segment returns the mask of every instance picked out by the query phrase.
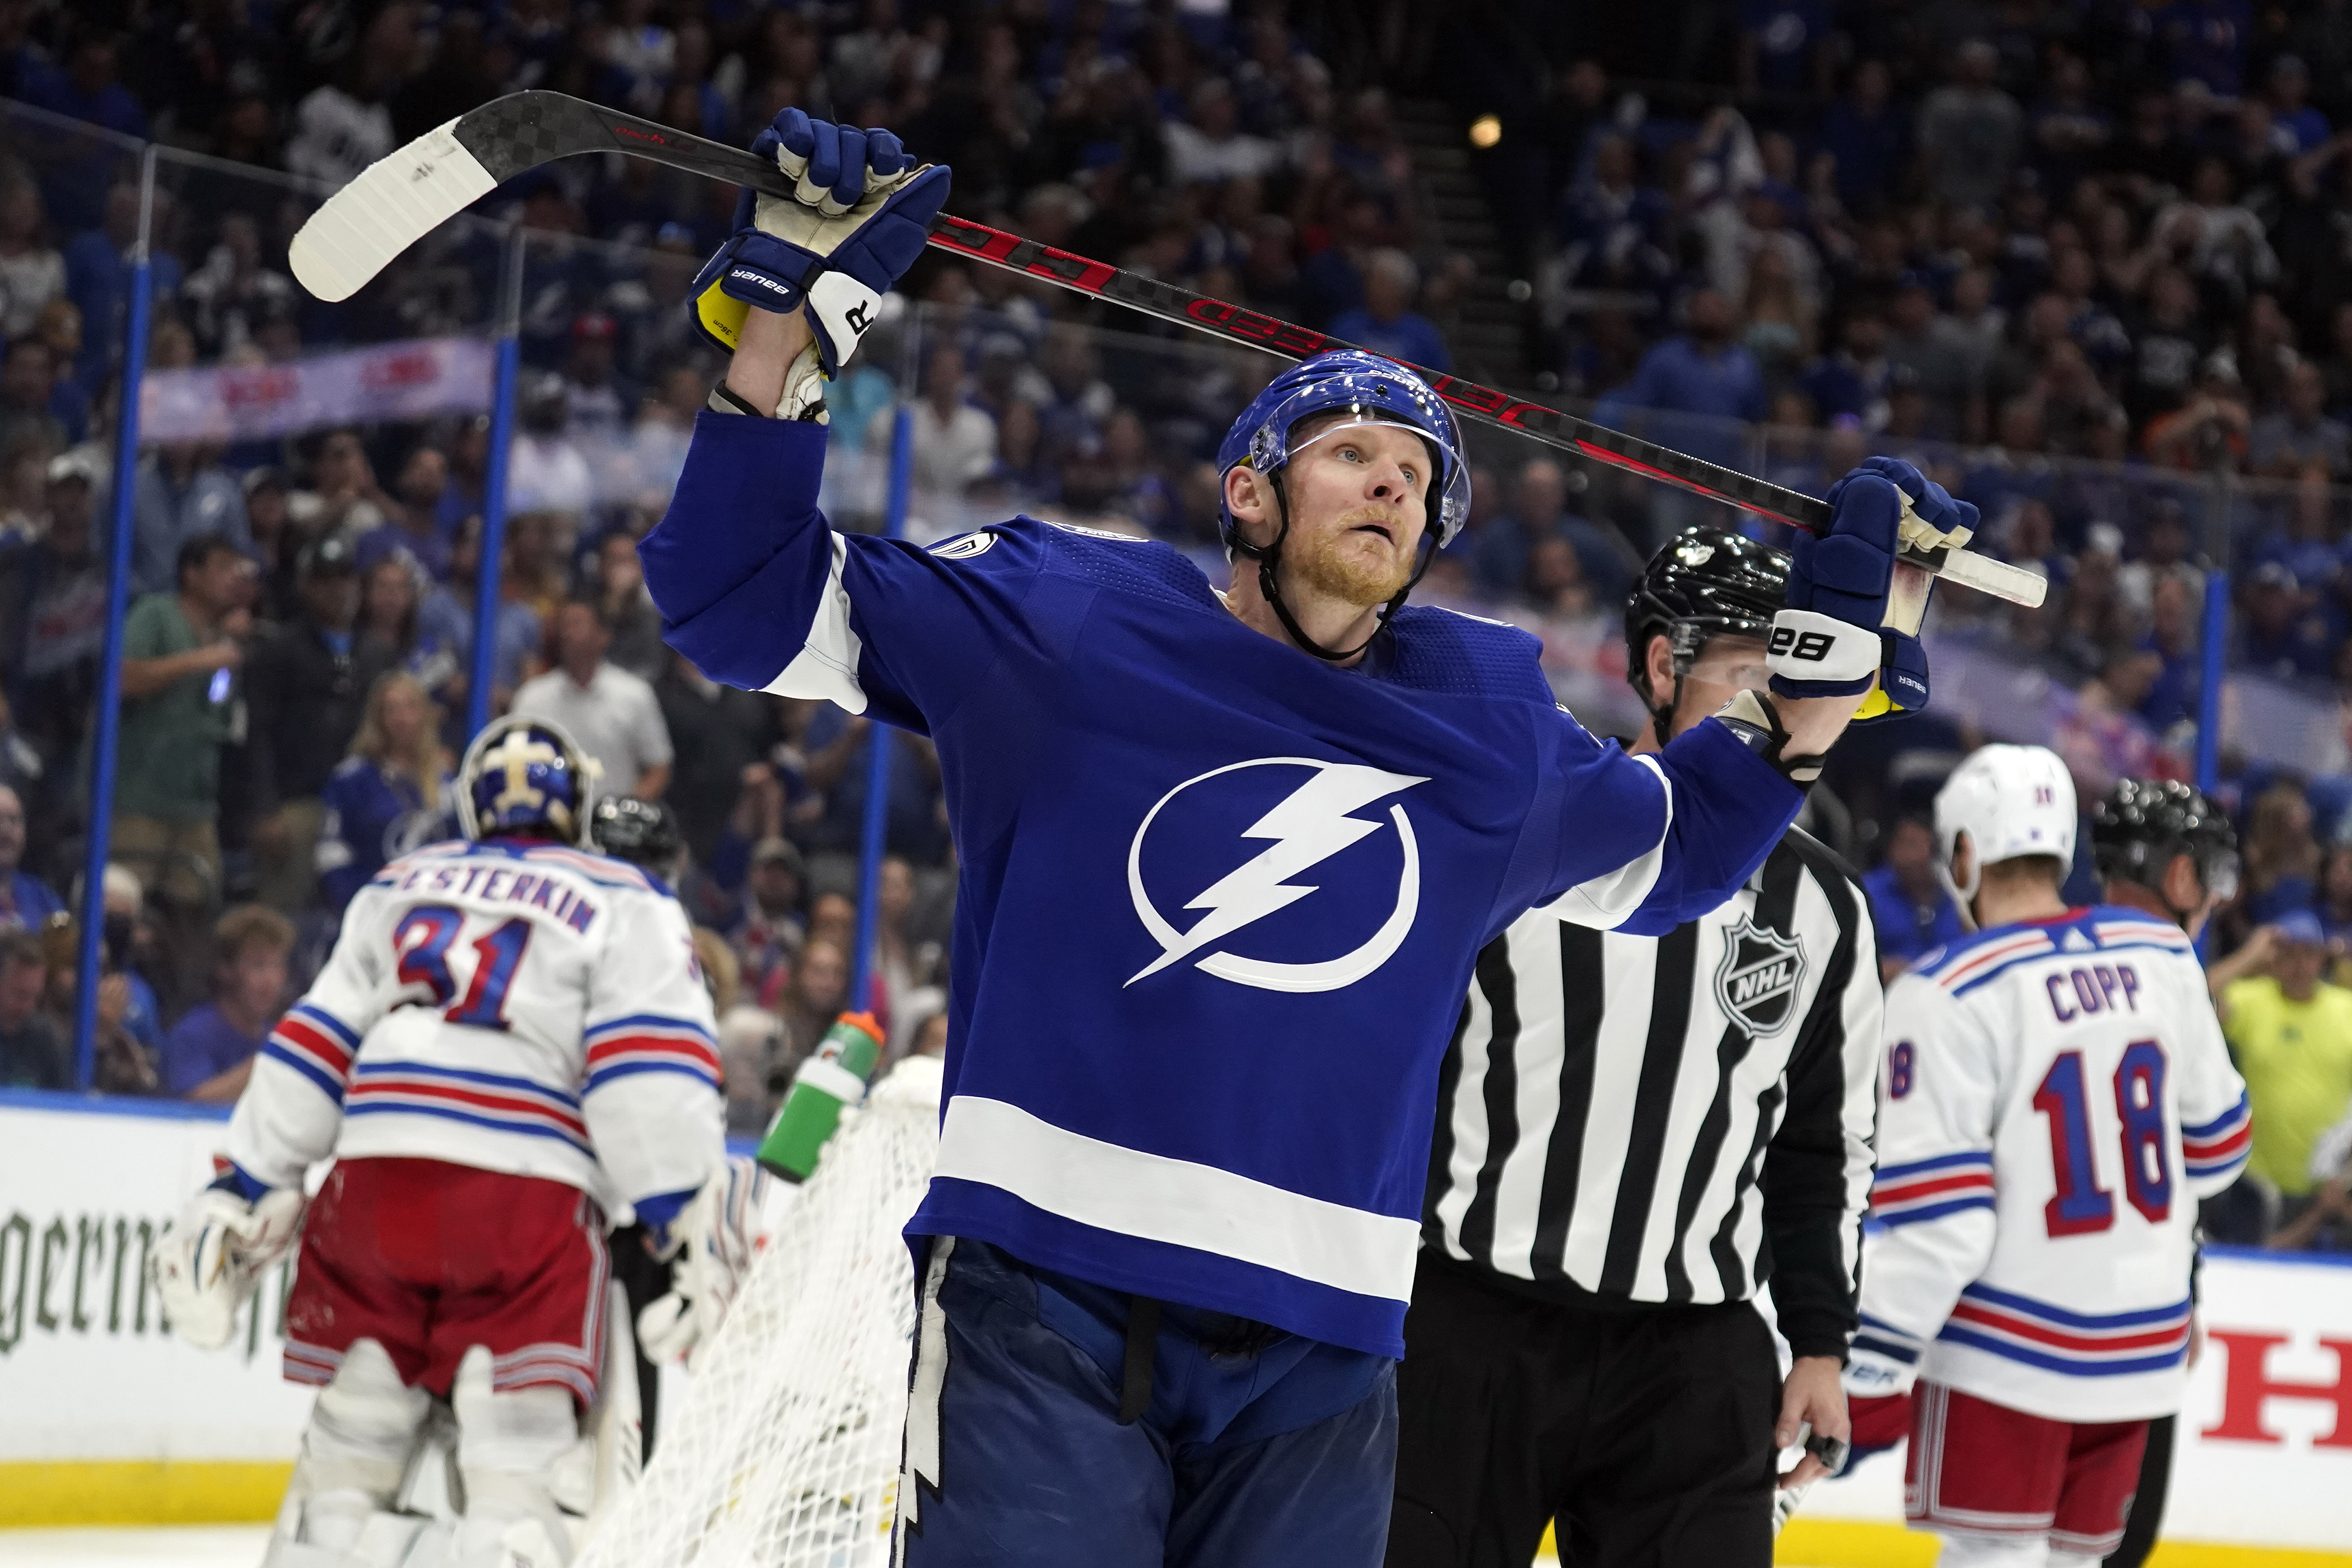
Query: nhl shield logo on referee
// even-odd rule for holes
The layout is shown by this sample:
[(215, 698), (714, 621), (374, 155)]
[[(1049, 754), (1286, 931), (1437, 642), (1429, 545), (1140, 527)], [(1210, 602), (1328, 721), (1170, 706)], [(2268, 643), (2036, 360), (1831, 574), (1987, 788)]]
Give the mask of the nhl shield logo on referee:
[(1727, 935), (1727, 950), (1715, 977), (1717, 999), (1726, 1015), (1759, 1036), (1775, 1035), (1790, 1021), (1806, 962), (1801, 940), (1756, 924), (1745, 916)]

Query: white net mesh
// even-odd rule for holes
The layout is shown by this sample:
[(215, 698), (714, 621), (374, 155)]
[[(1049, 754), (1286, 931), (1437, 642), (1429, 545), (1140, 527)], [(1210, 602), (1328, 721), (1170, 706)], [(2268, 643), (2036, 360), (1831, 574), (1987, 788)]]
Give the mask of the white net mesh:
[(716, 1338), (698, 1358), (681, 1409), (662, 1409), (652, 1458), (641, 1481), (591, 1536), (577, 1568), (876, 1568), (888, 1560), (914, 1319), (913, 1270), (900, 1230), (919, 1200), (935, 1163), (940, 1065), (930, 1058), (908, 1058), (876, 1086), (863, 1110), (850, 1112), (761, 1256)]

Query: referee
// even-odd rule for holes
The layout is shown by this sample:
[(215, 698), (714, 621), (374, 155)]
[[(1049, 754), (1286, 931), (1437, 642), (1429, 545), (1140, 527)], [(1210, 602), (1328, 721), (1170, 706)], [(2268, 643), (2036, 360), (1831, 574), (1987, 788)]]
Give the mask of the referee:
[[(1399, 1373), (1400, 1441), (1387, 1568), (1527, 1568), (1550, 1520), (1566, 1568), (1764, 1568), (1770, 1561), (1777, 1450), (1796, 1442), (1800, 1422), (1838, 1439), (1849, 1430), (1839, 1375), (1854, 1323), (1861, 1218), (1870, 1181), (1882, 992), (1866, 900), (1850, 871), (1824, 847), (1792, 828), (1745, 890), (1712, 914), (1657, 938), (1603, 932), (1530, 911), (1485, 949), (1442, 1071), (1418, 1273)], [(1788, 558), (1737, 534), (1698, 526), (1654, 556), (1625, 608), (1629, 679), (1654, 720), (1632, 750), (1650, 752), (1765, 678), (1766, 638), (1781, 601)], [(1751, 1300), (1767, 1279), (1795, 1367), (1783, 1381), (1771, 1331)], [(1808, 1456), (1793, 1481), (1822, 1473)]]
[[(2104, 901), (2137, 909), (2180, 926), (2192, 941), (2200, 937), (2212, 910), (2237, 894), (2240, 867), (2236, 833), (2226, 814), (2198, 790), (2179, 782), (2125, 778), (2093, 808), (2091, 839)], [(2166, 1505), (2178, 1425), (2177, 1412), (2149, 1421), (2138, 1482), (2117, 1548), (2104, 1560), (2103, 1568), (2140, 1568), (2157, 1542)], [(2192, 1329), (2190, 1364), (2195, 1363), (2203, 1331)], [(2196, 1269), (2192, 1265), (2190, 1296), (2198, 1296)]]

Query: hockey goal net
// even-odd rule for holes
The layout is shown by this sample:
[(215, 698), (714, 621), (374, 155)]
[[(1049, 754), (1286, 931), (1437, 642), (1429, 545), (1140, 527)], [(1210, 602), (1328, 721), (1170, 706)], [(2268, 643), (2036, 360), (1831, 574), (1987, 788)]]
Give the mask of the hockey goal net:
[(876, 1568), (888, 1562), (915, 1312), (911, 1261), (899, 1231), (919, 1203), (935, 1164), (941, 1070), (937, 1059), (914, 1056), (897, 1065), (827, 1144), (816, 1171), (782, 1215), (715, 1339), (698, 1360), (681, 1408), (661, 1410), (652, 1458), (639, 1483), (592, 1532), (576, 1568)]

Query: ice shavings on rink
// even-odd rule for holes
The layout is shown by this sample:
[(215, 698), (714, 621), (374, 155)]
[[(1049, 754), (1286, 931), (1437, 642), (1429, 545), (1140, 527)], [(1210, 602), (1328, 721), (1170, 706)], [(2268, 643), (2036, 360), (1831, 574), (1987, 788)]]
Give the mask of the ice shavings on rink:
[(0, 1563), (8, 1568), (115, 1568), (119, 1565), (171, 1563), (177, 1568), (253, 1568), (262, 1558), (270, 1529), (267, 1522), (225, 1525), (13, 1530), (0, 1531)]

